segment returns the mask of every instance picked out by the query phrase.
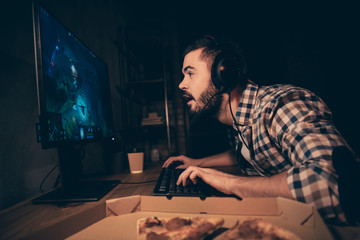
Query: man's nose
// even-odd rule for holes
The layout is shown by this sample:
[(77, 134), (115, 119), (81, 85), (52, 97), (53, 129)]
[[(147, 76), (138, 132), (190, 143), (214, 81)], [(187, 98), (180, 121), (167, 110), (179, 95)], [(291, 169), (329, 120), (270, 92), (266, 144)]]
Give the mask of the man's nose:
[(185, 90), (187, 87), (186, 80), (185, 76), (182, 81), (180, 83), (178, 87), (180, 88), (178, 89)]

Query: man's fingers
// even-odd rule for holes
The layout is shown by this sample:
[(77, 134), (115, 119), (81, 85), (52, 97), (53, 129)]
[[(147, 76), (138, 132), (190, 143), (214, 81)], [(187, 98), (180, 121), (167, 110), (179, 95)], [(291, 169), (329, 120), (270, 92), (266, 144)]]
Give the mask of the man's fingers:
[(187, 185), (189, 180), (191, 180), (195, 185), (197, 182), (197, 178), (196, 180), (198, 173), (198, 168), (189, 166), (178, 178), (177, 185), (183, 184), (181, 185), (185, 186)]
[(164, 164), (163, 163), (163, 168), (166, 168), (170, 166), (173, 161), (175, 161), (174, 158), (170, 158), (172, 157), (168, 158)]
[(176, 156), (170, 157), (167, 159), (163, 165), (163, 168), (167, 168), (168, 167), (174, 162), (180, 162), (185, 163), (183, 162), (187, 159), (183, 156), (181, 154), (180, 156)]
[(186, 180), (188, 176), (188, 173), (189, 169), (186, 169), (185, 171), (181, 173), (178, 179), (176, 184), (178, 185), (182, 184), (184, 187), (186, 184)]
[(197, 182), (197, 172), (194, 171), (193, 170), (189, 176), (189, 178), (195, 185)]
[(191, 172), (188, 171), (188, 170), (184, 170), (186, 171), (182, 173), (184, 174), (182, 177), (182, 185), (185, 186), (187, 185), (188, 181), (188, 177)]
[(178, 166), (177, 165), (176, 169), (186, 169), (188, 166), (184, 164), (182, 164)]

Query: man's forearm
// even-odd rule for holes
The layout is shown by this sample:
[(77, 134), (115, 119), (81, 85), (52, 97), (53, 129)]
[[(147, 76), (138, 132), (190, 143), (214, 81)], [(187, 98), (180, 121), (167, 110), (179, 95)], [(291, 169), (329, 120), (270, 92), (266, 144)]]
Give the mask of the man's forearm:
[(279, 174), (268, 177), (237, 177), (233, 178), (230, 189), (232, 193), (241, 197), (283, 197), (293, 199), (288, 186), (286, 178), (286, 171)]
[(200, 161), (198, 165), (196, 166), (201, 167), (211, 167), (228, 166), (232, 166), (237, 164), (235, 154), (232, 150), (229, 150), (222, 153), (214, 155), (197, 160)]

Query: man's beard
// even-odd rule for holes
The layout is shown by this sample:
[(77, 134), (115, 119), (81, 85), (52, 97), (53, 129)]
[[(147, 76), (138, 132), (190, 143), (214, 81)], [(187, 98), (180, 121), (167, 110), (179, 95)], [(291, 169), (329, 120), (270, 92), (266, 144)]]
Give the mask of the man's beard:
[(197, 102), (196, 108), (193, 110), (190, 109), (190, 113), (193, 115), (209, 116), (212, 117), (217, 115), (219, 111), (223, 98), (222, 94), (216, 94), (218, 93), (218, 89), (210, 82), (208, 88), (203, 92), (201, 94)]

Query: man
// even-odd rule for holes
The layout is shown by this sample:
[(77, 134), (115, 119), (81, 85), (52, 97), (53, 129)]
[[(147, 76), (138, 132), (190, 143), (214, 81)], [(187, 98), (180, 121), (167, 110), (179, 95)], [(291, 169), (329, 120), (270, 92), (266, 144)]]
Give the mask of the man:
[[(233, 141), (233, 149), (222, 153), (200, 159), (194, 159), (184, 156), (171, 157), (164, 163), (163, 167), (167, 167), (175, 161), (184, 163), (177, 168), (186, 168), (176, 183), (185, 185), (190, 181), (195, 182), (200, 178), (220, 191), (229, 194), (234, 194), (242, 198), (247, 197), (283, 197), (313, 204), (326, 221), (346, 222), (346, 217), (340, 202), (338, 181), (339, 173), (334, 169), (333, 158), (335, 149), (341, 149), (346, 152), (350, 152), (348, 145), (341, 135), (332, 124), (330, 111), (323, 101), (310, 91), (289, 85), (277, 85), (260, 87), (246, 78), (246, 62), (239, 48), (233, 42), (224, 40), (220, 41), (210, 36), (206, 36), (197, 40), (185, 50), (182, 70), (184, 77), (179, 87), (183, 92), (183, 96), (191, 113), (199, 115), (207, 115), (212, 116), (230, 127)], [(242, 174), (238, 176), (228, 174), (208, 167), (225, 166), (230, 166), (240, 164)]]

